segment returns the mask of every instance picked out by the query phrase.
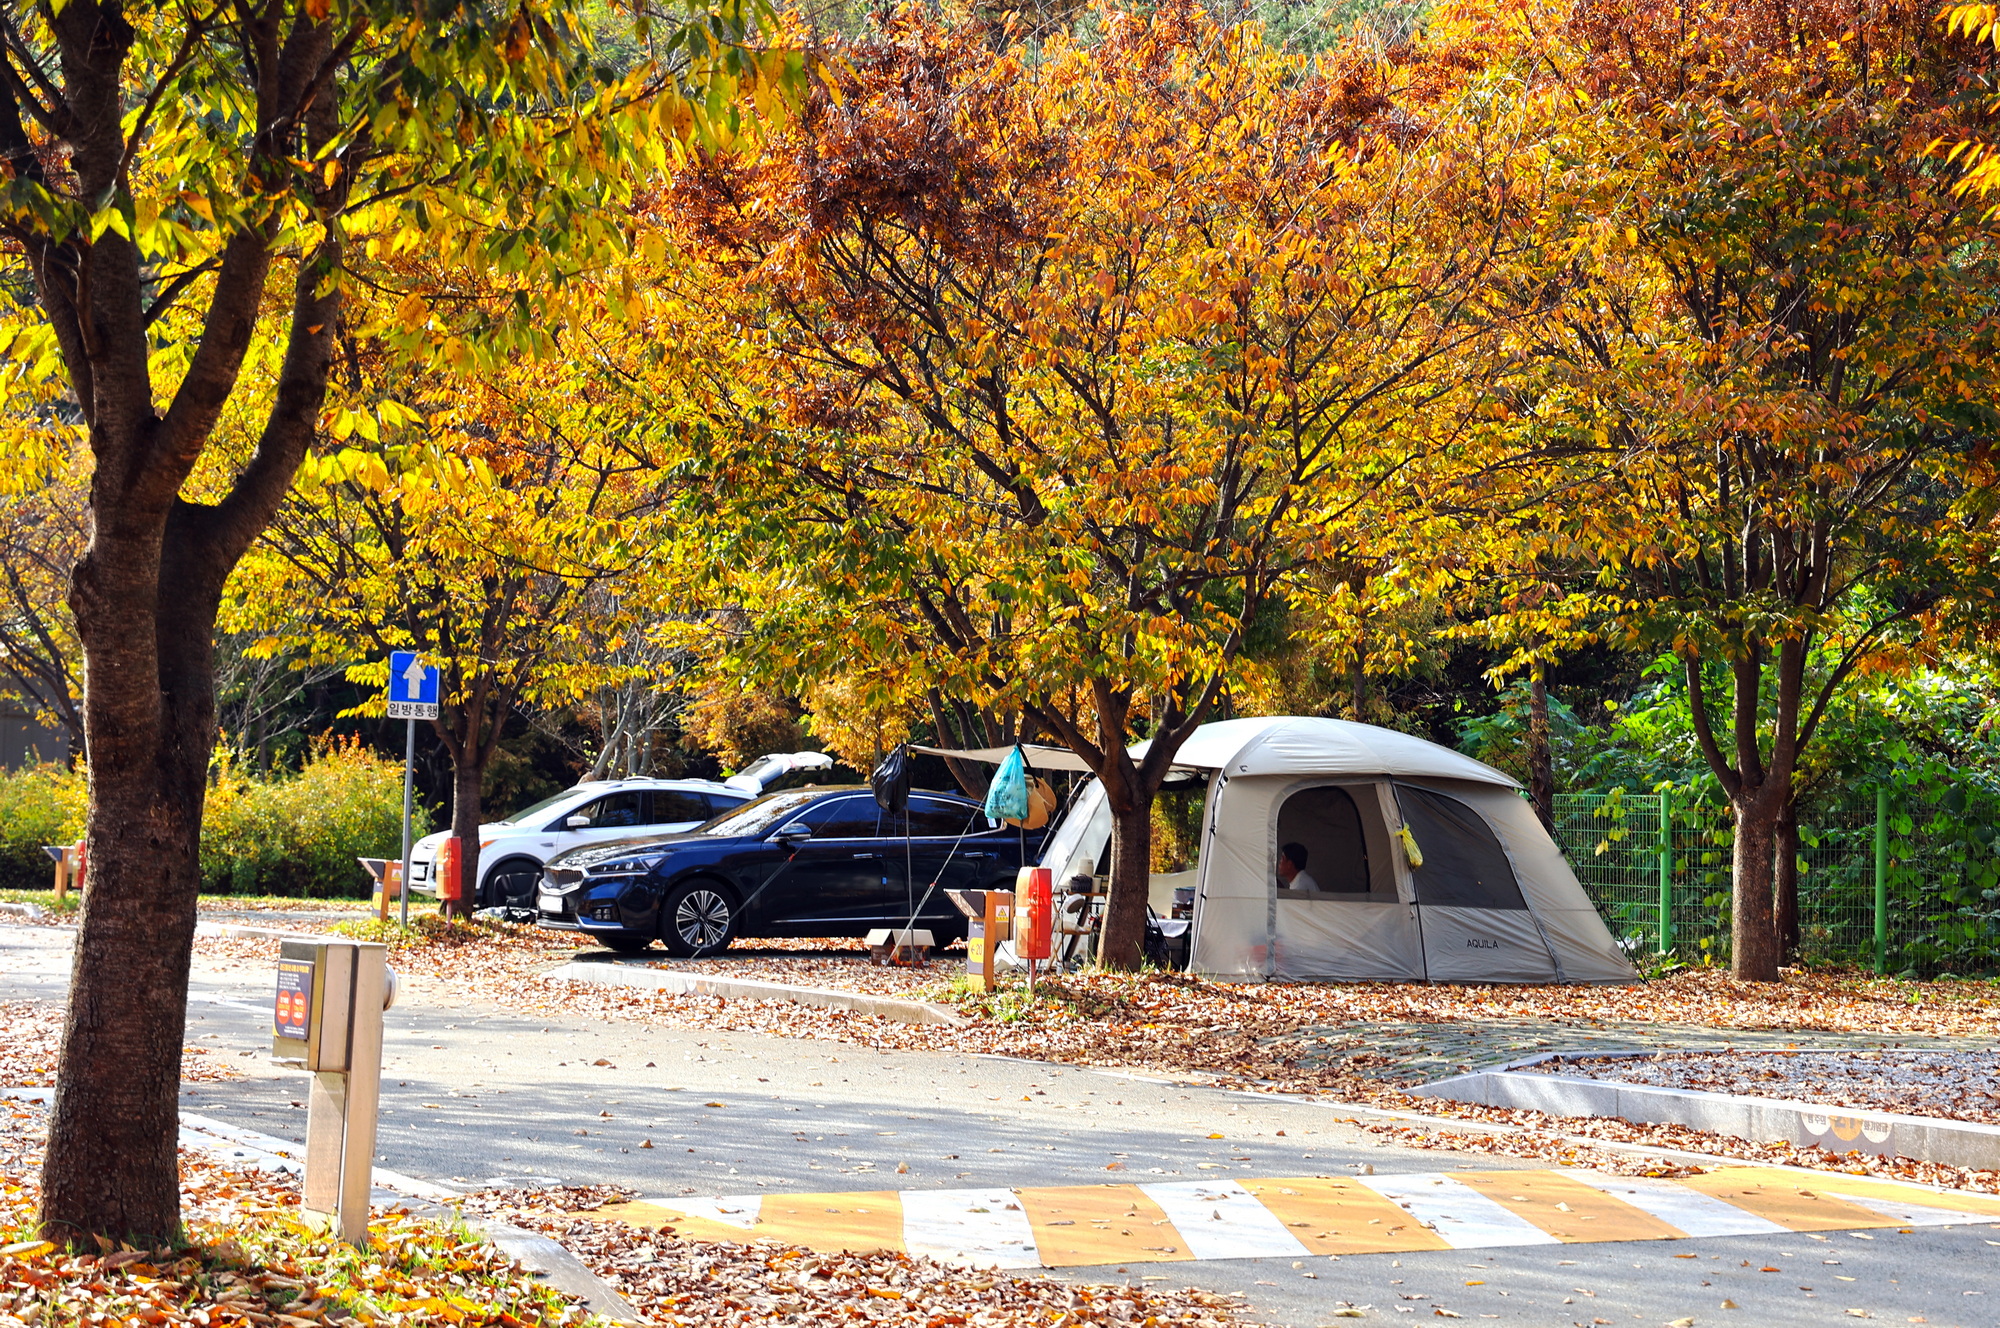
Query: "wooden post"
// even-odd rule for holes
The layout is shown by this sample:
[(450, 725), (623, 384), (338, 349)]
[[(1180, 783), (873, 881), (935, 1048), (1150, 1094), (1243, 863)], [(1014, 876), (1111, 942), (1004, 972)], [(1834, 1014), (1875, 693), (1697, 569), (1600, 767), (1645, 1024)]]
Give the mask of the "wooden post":
[(64, 902), (71, 883), (71, 867), (70, 858), (72, 850), (66, 846), (45, 846), (54, 862), (54, 901), (59, 905)]

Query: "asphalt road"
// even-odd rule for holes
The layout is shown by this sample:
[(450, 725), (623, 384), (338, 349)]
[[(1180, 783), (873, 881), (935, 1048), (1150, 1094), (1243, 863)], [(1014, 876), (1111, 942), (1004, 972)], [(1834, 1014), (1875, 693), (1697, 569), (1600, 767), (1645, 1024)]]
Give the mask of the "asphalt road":
[[(1049, 1185), (1178, 1179), (1533, 1168), (1540, 1162), (1387, 1146), (1320, 1105), (1025, 1061), (871, 1049), (802, 1039), (519, 1016), (416, 981), (387, 1017), (379, 1164), (409, 1175), (460, 1187), (512, 1183), (616, 1183), (656, 1196)], [(1340, 1301), (1370, 1305), (1369, 1319), (1459, 1317), (1520, 1324), (1672, 1324), (1817, 1325), (1858, 1318), (1940, 1324), (2000, 1326), (2000, 1222), (1947, 1228), (1585, 1244), (1293, 1260), (1245, 1259), (1063, 1270), (1059, 1276), (1081, 1281), (1154, 1279), (1246, 1294), (1258, 1319), (1303, 1328), (1324, 1324)], [(189, 1086), (186, 1109), (283, 1138), (303, 1139), (304, 1076), (268, 1064), (270, 980), (256, 969), (196, 969), (187, 1040), (236, 1059), (244, 1079)], [(0, 998), (62, 1000), (67, 986), (69, 930), (0, 925)]]

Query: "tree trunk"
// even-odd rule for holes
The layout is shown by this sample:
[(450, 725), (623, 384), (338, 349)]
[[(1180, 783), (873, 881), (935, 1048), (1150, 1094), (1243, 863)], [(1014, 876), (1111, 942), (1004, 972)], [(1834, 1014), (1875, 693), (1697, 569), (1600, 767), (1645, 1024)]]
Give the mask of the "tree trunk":
[(1137, 969), (1143, 961), (1151, 861), (1151, 798), (1112, 801), (1111, 884), (1099, 944), (1099, 965), (1119, 970)]
[(1735, 825), (1732, 870), (1732, 975), (1743, 981), (1779, 981), (1781, 946), (1774, 906), (1774, 873), (1778, 822), (1787, 799), (1768, 783), (1734, 799)]
[(1775, 922), (1783, 961), (1795, 961), (1801, 943), (1798, 859), (1800, 845), (1796, 803), (1788, 801), (1774, 828), (1774, 878)]
[(1357, 722), (1366, 722), (1366, 687), (1365, 656), (1362, 648), (1358, 643), (1349, 661), (1348, 678), (1352, 707), (1352, 718)]
[(1548, 703), (1544, 666), (1538, 659), (1533, 666), (1530, 684), (1530, 708), (1528, 734), (1528, 759), (1532, 802), (1545, 828), (1553, 831), (1555, 823), (1553, 812), (1554, 785)]
[(40, 1227), (43, 1237), (66, 1242), (93, 1233), (124, 1237), (140, 1248), (176, 1238), (180, 1233), (177, 1152), (179, 1079), (190, 962), (200, 878), (200, 829), (215, 720), (211, 635), (220, 578), (192, 570), (170, 523), (166, 542), (102, 527), (73, 580), (72, 605), (89, 672), (84, 714), (91, 793), (86, 841), (89, 860), (42, 1185)]
[(451, 834), (456, 843), (457, 862), (460, 884), (458, 901), (444, 910), (453, 916), (468, 917), (480, 904), (477, 894), (479, 878), (479, 829), (481, 822), (481, 787), (483, 780), (483, 763), (461, 758), (453, 767), (453, 796)]

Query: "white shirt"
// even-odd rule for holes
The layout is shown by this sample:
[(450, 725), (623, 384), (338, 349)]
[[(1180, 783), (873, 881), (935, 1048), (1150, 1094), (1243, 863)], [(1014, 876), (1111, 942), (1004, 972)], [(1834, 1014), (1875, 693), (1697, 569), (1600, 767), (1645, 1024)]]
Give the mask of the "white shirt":
[(1319, 890), (1316, 880), (1305, 870), (1301, 868), (1288, 883), (1282, 883), (1284, 888), (1296, 890), (1315, 891)]

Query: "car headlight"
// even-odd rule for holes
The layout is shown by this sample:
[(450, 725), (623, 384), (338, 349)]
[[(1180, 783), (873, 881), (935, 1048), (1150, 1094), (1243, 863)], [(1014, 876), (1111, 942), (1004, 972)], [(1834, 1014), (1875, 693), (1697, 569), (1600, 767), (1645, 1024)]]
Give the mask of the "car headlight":
[(594, 865), (589, 870), (590, 876), (609, 875), (641, 875), (649, 873), (664, 858), (664, 853), (647, 856), (634, 856)]

